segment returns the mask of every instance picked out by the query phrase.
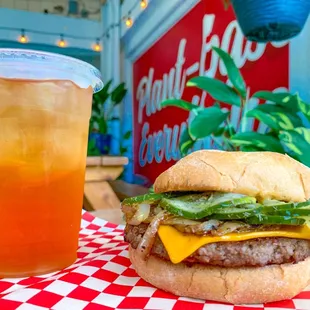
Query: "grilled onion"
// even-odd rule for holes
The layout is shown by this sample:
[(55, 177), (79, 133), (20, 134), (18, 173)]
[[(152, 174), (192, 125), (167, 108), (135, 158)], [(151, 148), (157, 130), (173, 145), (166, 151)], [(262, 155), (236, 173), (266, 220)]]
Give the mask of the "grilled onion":
[(242, 230), (246, 231), (246, 230), (251, 226), (242, 222), (238, 222), (228, 221), (226, 222), (225, 222), (219, 227), (216, 230), (212, 231), (212, 235), (220, 236), (234, 232)]
[(136, 211), (132, 218), (128, 219), (128, 224), (133, 225), (138, 225), (140, 224), (149, 217), (150, 211), (150, 204), (142, 203), (140, 204), (138, 204), (136, 208)]
[(141, 256), (142, 259), (146, 260), (149, 255), (155, 241), (156, 235), (159, 227), (162, 223), (169, 215), (164, 211), (163, 211), (154, 216), (154, 217), (149, 225), (137, 247), (138, 252)]
[(205, 235), (216, 229), (220, 226), (221, 222), (217, 220), (207, 220), (209, 221), (201, 222), (202, 223), (196, 222), (196, 224), (186, 225), (178, 224), (174, 224), (175, 228), (185, 233), (200, 235)]

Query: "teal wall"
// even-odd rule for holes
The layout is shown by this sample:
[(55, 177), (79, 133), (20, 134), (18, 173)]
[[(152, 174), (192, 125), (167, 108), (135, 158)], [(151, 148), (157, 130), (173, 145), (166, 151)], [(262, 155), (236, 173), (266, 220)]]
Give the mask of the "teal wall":
[[(102, 26), (100, 22), (90, 20), (73, 18), (49, 14), (48, 15), (41, 13), (0, 8), (0, 47), (20, 48), (33, 49), (59, 53), (79, 58), (91, 63), (99, 68), (100, 66), (100, 53), (93, 51), (92, 46), (96, 41), (96, 38), (101, 36), (102, 32)], [(17, 41), (21, 33), (21, 29), (25, 29), (26, 33), (29, 39), (29, 43), (23, 45)], [(69, 45), (65, 48), (58, 48), (57, 43), (60, 37), (61, 33)], [(30, 31), (41, 32), (43, 33), (34, 33)]]

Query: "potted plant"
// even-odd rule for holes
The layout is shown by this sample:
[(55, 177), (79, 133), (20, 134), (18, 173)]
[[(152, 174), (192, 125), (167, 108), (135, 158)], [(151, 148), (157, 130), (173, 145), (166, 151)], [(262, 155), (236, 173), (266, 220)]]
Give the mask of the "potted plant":
[(88, 156), (92, 156), (108, 154), (110, 149), (111, 139), (111, 134), (108, 133), (108, 123), (112, 121), (116, 121), (120, 119), (113, 115), (114, 108), (121, 103), (125, 96), (127, 92), (124, 82), (120, 84), (112, 90), (110, 91), (112, 81), (108, 81), (101, 91), (93, 95), (92, 111), (89, 128)]
[[(225, 65), (228, 77), (232, 86), (227, 85), (219, 80), (202, 76), (194, 77), (187, 82), (187, 87), (196, 87), (208, 92), (215, 101), (211, 107), (201, 107), (180, 99), (169, 99), (162, 102), (161, 107), (174, 106), (188, 111), (193, 117), (180, 137), (179, 148), (183, 156), (187, 154), (198, 140), (210, 138), (217, 147), (226, 150), (257, 151), (271, 151), (288, 154), (292, 157), (310, 167), (310, 130), (305, 122), (310, 122), (310, 105), (301, 100), (297, 94), (283, 93), (275, 93), (268, 91), (260, 91), (253, 94), (252, 98), (258, 98), (264, 102), (249, 110), (248, 103), (250, 98), (245, 81), (230, 55), (221, 49), (213, 47)], [(240, 120), (237, 126), (232, 125), (230, 119), (230, 111), (222, 108), (219, 103), (225, 103), (240, 110)], [(264, 124), (267, 128), (265, 132), (256, 132), (248, 129), (248, 122), (252, 119)]]
[(300, 33), (304, 26), (310, 11), (310, 0), (231, 0), (223, 0), (225, 7), (228, 7), (231, 3), (240, 26), (245, 36), (250, 40), (259, 42), (278, 41), (290, 39)]

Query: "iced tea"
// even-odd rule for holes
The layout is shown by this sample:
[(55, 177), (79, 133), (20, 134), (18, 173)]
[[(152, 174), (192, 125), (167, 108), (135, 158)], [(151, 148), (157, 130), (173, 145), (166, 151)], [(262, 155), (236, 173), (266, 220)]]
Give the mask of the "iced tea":
[(93, 91), (91, 86), (83, 88), (69, 80), (43, 80), (12, 78), (0, 78), (0, 238), (0, 277), (20, 277), (52, 272), (66, 267), (75, 261), (78, 243), (78, 234), (80, 225), (82, 205), (89, 119), (91, 111), (91, 102)]

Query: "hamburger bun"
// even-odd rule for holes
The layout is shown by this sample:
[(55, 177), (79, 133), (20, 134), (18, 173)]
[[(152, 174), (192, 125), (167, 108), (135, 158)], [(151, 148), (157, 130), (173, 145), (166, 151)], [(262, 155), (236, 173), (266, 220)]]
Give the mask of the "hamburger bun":
[(146, 281), (158, 288), (178, 296), (185, 296), (193, 298), (238, 304), (254, 304), (278, 301), (292, 298), (307, 287), (310, 283), (310, 258), (298, 263), (294, 264), (273, 265), (262, 267), (248, 267), (232, 268), (202, 265), (197, 263), (190, 266), (183, 263), (176, 264), (163, 260), (152, 255), (146, 260), (141, 259), (138, 251), (129, 246), (129, 253), (130, 259), (138, 275)]
[[(305, 289), (310, 283), (310, 240), (305, 235), (301, 236), (304, 244), (302, 250), (305, 254), (300, 260), (297, 251), (289, 251), (296, 241), (290, 234), (283, 236), (289, 245), (283, 255), (287, 260), (279, 260), (281, 241), (272, 235), (267, 237), (272, 244), (268, 244), (268, 249), (275, 249), (270, 252), (277, 259), (264, 259), (264, 264), (250, 264), (246, 257), (245, 247), (246, 239), (237, 244), (238, 240), (234, 235), (229, 241), (220, 243), (221, 249), (216, 253), (218, 247), (212, 247), (212, 242), (199, 244), (199, 248), (185, 253), (187, 257), (175, 265), (167, 256), (158, 255), (157, 230), (166, 212), (186, 220), (191, 219), (193, 209), (198, 205), (192, 202), (202, 197), (197, 193), (213, 191), (240, 194), (256, 198), (262, 206), (265, 199), (278, 200), (282, 203), (289, 202), (285, 207), (292, 208), (291, 202), (306, 202), (310, 197), (310, 169), (287, 155), (271, 152), (252, 152), (201, 150), (184, 157), (158, 177), (154, 184), (155, 195), (166, 197), (170, 195), (156, 195), (160, 193), (179, 192), (192, 192), (189, 200), (181, 200), (182, 194), (175, 193), (177, 198), (159, 198), (170, 203), (174, 199), (181, 202), (170, 205), (171, 209), (166, 210), (164, 205), (163, 210), (146, 221), (133, 227), (127, 226), (126, 237), (130, 240), (129, 255), (133, 266), (140, 277), (158, 288), (179, 296), (239, 304), (253, 304), (279, 301), (292, 298)], [(251, 226), (249, 232), (253, 232), (265, 225), (280, 224), (272, 226), (274, 230), (282, 229), (289, 232), (288, 228), (278, 227), (288, 225), (309, 225), (309, 219), (301, 218), (300, 224), (296, 223), (296, 217), (285, 216), (272, 209), (275, 213), (258, 213), (239, 217), (232, 213), (232, 218), (205, 216), (192, 226), (207, 223), (207, 230), (209, 220), (216, 219), (225, 222), (240, 221)], [(161, 236), (162, 246), (166, 247), (164, 240), (179, 242), (185, 240), (188, 247), (198, 240), (202, 234), (193, 228), (187, 232), (180, 224), (168, 223), (183, 234), (184, 240), (167, 233)], [(266, 247), (261, 246), (260, 239), (265, 238), (264, 234), (257, 237), (253, 236), (249, 248), (253, 256), (260, 258), (267, 252)], [(213, 223), (212, 232), (206, 230), (202, 235), (210, 236), (220, 228)], [(240, 265), (224, 265), (220, 262), (236, 261), (236, 255)], [(161, 200), (151, 206), (153, 212), (158, 205), (161, 209)], [(192, 260), (203, 255), (207, 257), (206, 261)], [(238, 206), (233, 204), (229, 212), (241, 212), (235, 210)], [(131, 203), (123, 210), (135, 210)], [(184, 248), (172, 247), (173, 251), (184, 251)], [(259, 215), (264, 215), (260, 221), (255, 222)], [(131, 238), (130, 232), (135, 232), (135, 238)], [(143, 257), (146, 248), (151, 250)], [(254, 223), (249, 221), (252, 215), (254, 219)], [(310, 207), (307, 201), (303, 206)], [(135, 239), (140, 243), (135, 246)], [(214, 262), (209, 263), (214, 256)], [(185, 216), (184, 209), (189, 215)], [(231, 248), (238, 249), (230, 252)]]
[(310, 199), (310, 169), (304, 165), (288, 156), (273, 152), (229, 152), (209, 150), (199, 150), (183, 158), (159, 176), (154, 183), (154, 191), (157, 193), (176, 191), (211, 191), (232, 192), (252, 196), (257, 198), (272, 199), (287, 201), (301, 202)]

